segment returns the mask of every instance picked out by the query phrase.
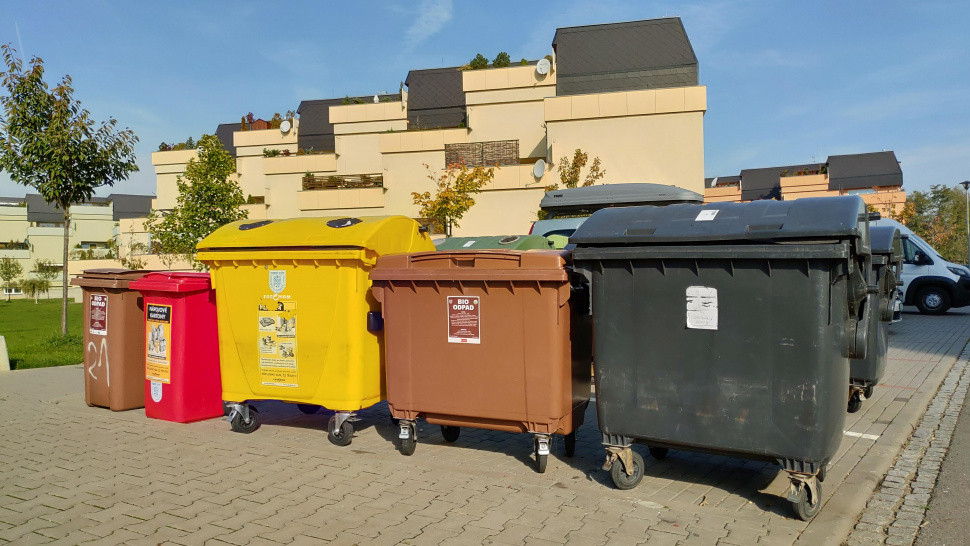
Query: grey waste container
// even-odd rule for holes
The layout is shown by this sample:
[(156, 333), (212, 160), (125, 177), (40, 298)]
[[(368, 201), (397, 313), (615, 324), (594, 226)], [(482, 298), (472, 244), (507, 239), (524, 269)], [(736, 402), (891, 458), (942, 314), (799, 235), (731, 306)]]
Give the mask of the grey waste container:
[(572, 236), (574, 266), (591, 282), (597, 415), (612, 479), (619, 488), (635, 487), (643, 475), (643, 460), (630, 447), (634, 441), (646, 442), (655, 456), (662, 457), (669, 448), (694, 450), (776, 462), (788, 472), (792, 483), (788, 497), (800, 518), (809, 519), (819, 510), (825, 466), (838, 449), (843, 433), (850, 359), (865, 355), (869, 300), (866, 281), (871, 264), (867, 210), (859, 196), (829, 198), (606, 209), (594, 213)]
[(869, 315), (867, 355), (863, 358), (850, 361), (850, 392), (848, 406), (848, 411), (853, 414), (860, 409), (863, 401), (872, 396), (874, 386), (881, 380), (886, 368), (889, 339), (889, 326), (893, 320), (893, 313), (898, 293), (898, 289), (903, 257), (900, 232), (894, 226), (872, 226), (870, 230), (870, 242), (872, 257), (872, 267), (869, 281), (870, 289), (877, 301), (873, 305), (873, 312)]

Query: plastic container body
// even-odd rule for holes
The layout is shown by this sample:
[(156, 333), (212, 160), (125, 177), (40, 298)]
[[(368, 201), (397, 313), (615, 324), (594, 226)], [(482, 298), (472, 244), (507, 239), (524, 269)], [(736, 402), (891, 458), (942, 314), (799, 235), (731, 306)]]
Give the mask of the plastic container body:
[(143, 384), (146, 415), (151, 418), (183, 423), (223, 416), (222, 395), (219, 362), (217, 320), (215, 298), (208, 273), (171, 272), (150, 274), (131, 284), (131, 288), (139, 290), (144, 298), (144, 328), (145, 352), (142, 357), (145, 367)]
[(570, 434), (582, 424), (590, 393), (590, 337), (588, 316), (571, 312), (570, 279), (563, 253), (552, 251), (526, 251), (481, 250), (426, 253), (382, 257), (371, 274), (375, 295), (384, 308), (387, 381), (387, 399), (393, 418), (412, 420), (421, 417), (434, 424), (518, 432)]
[(305, 218), (271, 221), (241, 221), (222, 227), (200, 243), (198, 258), (210, 266), (216, 297), (223, 400), (233, 402), (267, 399), (323, 406), (336, 411), (350, 412), (370, 406), (384, 399), (382, 332), (367, 329), (376, 325), (373, 316), (379, 312), (379, 305), (370, 292), (371, 284), (368, 275), (378, 256), (387, 253), (433, 250), (434, 246), (415, 221), (402, 217), (373, 217), (369, 218)]
[(100, 406), (119, 411), (144, 407), (144, 372), (143, 299), (139, 293), (129, 288), (130, 283), (144, 276), (149, 272), (121, 269), (94, 269), (85, 271), (70, 282), (83, 290), (83, 304), (82, 319), (84, 354), (85, 401), (88, 406)]
[(574, 264), (591, 279), (597, 414), (605, 444), (623, 446), (636, 439), (654, 446), (704, 451), (775, 461), (791, 472), (813, 475), (835, 455), (843, 436), (850, 357), (866, 349), (867, 304), (865, 279), (870, 266), (867, 219), (861, 199), (853, 197), (739, 204), (683, 205), (604, 210), (596, 213), (575, 233)]
[(850, 384), (862, 387), (871, 388), (881, 380), (887, 367), (889, 342), (889, 326), (892, 322), (898, 294), (898, 282), (901, 272), (902, 249), (899, 230), (891, 226), (875, 226), (870, 229), (872, 244), (873, 263), (870, 284), (875, 290), (879, 305), (869, 317), (869, 350), (864, 358), (852, 360), (850, 364)]

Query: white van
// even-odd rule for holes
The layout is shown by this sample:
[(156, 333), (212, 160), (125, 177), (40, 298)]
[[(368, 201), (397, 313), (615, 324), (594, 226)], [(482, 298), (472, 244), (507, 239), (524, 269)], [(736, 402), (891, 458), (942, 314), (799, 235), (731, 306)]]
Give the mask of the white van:
[(898, 228), (902, 237), (904, 260), (901, 277), (903, 300), (905, 305), (914, 305), (924, 314), (943, 314), (951, 308), (970, 306), (970, 271), (966, 266), (946, 261), (927, 243), (919, 237), (910, 229), (891, 219), (872, 221), (872, 225), (891, 225)]

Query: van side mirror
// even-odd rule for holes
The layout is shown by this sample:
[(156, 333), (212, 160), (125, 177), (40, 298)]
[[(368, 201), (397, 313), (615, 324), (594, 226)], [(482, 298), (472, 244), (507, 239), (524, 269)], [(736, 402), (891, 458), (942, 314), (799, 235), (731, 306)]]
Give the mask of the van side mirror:
[(924, 252), (917, 250), (914, 255), (914, 265), (932, 265), (933, 263), (932, 259), (929, 258)]

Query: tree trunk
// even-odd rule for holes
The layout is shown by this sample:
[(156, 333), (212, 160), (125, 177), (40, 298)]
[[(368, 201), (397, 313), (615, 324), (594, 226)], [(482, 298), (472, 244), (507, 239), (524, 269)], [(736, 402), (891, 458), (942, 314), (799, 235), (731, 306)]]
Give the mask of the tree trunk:
[(68, 269), (70, 222), (70, 204), (66, 206), (62, 205), (64, 213), (63, 248), (62, 287), (62, 306), (61, 329), (61, 334), (67, 336), (68, 284)]

